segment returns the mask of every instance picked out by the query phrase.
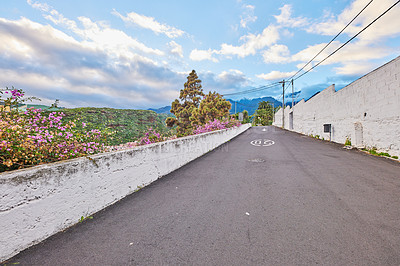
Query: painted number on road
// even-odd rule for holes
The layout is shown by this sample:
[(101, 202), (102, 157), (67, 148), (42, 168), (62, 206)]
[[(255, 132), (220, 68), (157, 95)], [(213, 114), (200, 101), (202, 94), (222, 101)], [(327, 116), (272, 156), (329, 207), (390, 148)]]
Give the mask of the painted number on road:
[(275, 144), (275, 142), (271, 140), (265, 139), (257, 139), (259, 140), (254, 140), (250, 142), (252, 145), (257, 146), (263, 146), (265, 147), (270, 146), (274, 144)]

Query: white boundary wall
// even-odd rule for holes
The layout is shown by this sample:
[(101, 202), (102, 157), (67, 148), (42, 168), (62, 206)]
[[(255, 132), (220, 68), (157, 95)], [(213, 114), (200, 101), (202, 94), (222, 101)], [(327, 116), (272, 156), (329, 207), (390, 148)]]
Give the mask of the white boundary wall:
[(145, 186), (221, 145), (250, 128), (250, 123), (237, 128), (211, 132), (144, 146), (126, 150), (101, 154), (45, 165), (0, 174), (0, 261), (6, 260), (26, 248), (42, 240), (77, 223), (82, 216), (86, 217), (112, 204), (135, 191), (140, 186)]
[[(387, 152), (392, 155), (400, 156), (400, 57), (397, 58), (382, 66), (350, 84), (342, 89), (336, 92), (334, 84), (305, 102), (302, 100), (291, 109), (289, 106), (285, 108), (285, 128), (291, 130), (308, 135), (313, 134), (325, 139), (329, 139), (329, 133), (323, 133), (323, 124), (332, 124), (332, 141), (339, 143), (345, 143), (347, 138), (351, 141), (352, 145), (358, 147), (376, 147), (378, 151)], [(282, 108), (275, 115), (275, 121), (274, 125), (282, 127)], [(293, 127), (291, 129), (291, 119), (293, 123)]]

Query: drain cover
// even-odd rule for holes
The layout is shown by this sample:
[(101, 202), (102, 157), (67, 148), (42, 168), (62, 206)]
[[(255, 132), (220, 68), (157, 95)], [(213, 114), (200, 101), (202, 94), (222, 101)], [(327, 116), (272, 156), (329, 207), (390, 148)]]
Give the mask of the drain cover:
[(250, 162), (260, 163), (265, 162), (265, 160), (260, 158), (255, 158), (257, 159), (253, 159), (247, 160)]

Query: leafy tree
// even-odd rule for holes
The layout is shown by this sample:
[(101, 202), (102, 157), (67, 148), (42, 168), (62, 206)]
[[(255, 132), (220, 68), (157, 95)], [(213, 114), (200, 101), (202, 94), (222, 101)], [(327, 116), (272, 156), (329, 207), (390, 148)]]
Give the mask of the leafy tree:
[(193, 130), (194, 124), (191, 119), (193, 112), (198, 108), (200, 104), (201, 98), (204, 94), (202, 89), (201, 82), (196, 73), (193, 69), (187, 78), (187, 81), (184, 85), (184, 89), (180, 90), (179, 101), (177, 98), (172, 104), (171, 111), (175, 116), (175, 118), (171, 117), (167, 118), (166, 121), (167, 126), (170, 127), (176, 126), (177, 134), (179, 136), (189, 135)]
[(241, 113), (243, 113), (243, 122), (242, 122), (243, 124), (250, 123), (251, 121), (251, 116), (250, 118), (249, 114), (247, 110), (245, 110)]
[(262, 101), (258, 103), (258, 109), (268, 109), (270, 105), (271, 104), (267, 101)]
[(272, 105), (268, 102), (264, 101), (260, 102), (259, 101), (258, 108), (255, 114), (255, 122), (256, 124), (267, 125), (271, 125), (273, 120), (273, 115), (274, 113)]
[(231, 103), (227, 100), (223, 99), (221, 95), (215, 92), (209, 92), (204, 98), (201, 102), (199, 108), (194, 110), (193, 114), (191, 118), (192, 124), (203, 125), (210, 121), (214, 121), (216, 119), (221, 120), (225, 118), (229, 117), (229, 111), (231, 107)]

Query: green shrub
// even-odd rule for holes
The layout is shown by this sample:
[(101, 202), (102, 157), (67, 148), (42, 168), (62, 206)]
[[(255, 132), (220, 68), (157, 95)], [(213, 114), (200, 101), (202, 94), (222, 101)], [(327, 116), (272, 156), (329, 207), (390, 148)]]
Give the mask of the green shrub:
[(387, 153), (382, 152), (377, 155), (381, 156), (385, 156), (390, 158), (391, 156), (391, 155)]
[(370, 151), (369, 149), (369, 153), (373, 155), (377, 155), (377, 153), (375, 149), (371, 149)]
[(397, 159), (398, 159), (398, 156), (392, 156), (392, 158)]
[(347, 146), (351, 146), (351, 140), (348, 138), (347, 137), (344, 145)]

